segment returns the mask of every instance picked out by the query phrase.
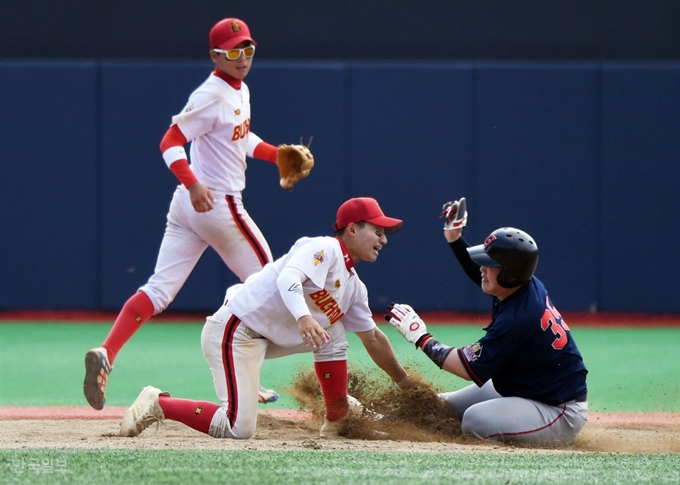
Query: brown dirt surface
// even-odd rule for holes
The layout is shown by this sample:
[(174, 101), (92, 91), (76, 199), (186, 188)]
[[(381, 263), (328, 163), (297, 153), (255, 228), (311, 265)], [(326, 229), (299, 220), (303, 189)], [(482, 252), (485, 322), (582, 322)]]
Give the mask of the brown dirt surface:
[[(558, 450), (521, 448), (506, 445), (485, 443), (477, 440), (449, 438), (433, 435), (420, 435), (407, 427), (403, 436), (391, 436), (386, 441), (350, 437), (329, 439), (319, 438), (320, 420), (308, 412), (260, 411), (256, 435), (250, 440), (215, 439), (172, 421), (165, 421), (158, 428), (154, 425), (135, 438), (117, 437), (118, 424), (124, 408), (111, 408), (119, 417), (102, 419), (78, 418), (82, 408), (65, 419), (64, 410), (58, 411), (63, 418), (11, 419), (0, 421), (0, 449), (135, 449), (278, 450), (357, 450), (462, 453), (495, 452), (501, 453), (514, 452), (544, 453), (548, 452), (670, 454), (680, 454), (680, 413), (633, 414), (591, 413), (591, 419), (572, 446)], [(4, 415), (4, 409), (0, 408), (0, 414)]]
[[(256, 435), (248, 440), (215, 439), (175, 422), (166, 420), (158, 426), (153, 425), (136, 438), (117, 437), (119, 420), (126, 408), (108, 408), (99, 412), (83, 406), (47, 408), (0, 407), (0, 449), (137, 449), (276, 450), (349, 450), (463, 453), (609, 453), (680, 454), (680, 413), (590, 413), (587, 425), (573, 444), (562, 449), (528, 448), (485, 442), (461, 435), (459, 422), (451, 415), (432, 387), (417, 376), (413, 379), (415, 385), (403, 391), (372, 380), (358, 371), (350, 372), (349, 393), (364, 404), (364, 413), (347, 419), (341, 438), (325, 439), (319, 437), (323, 407), (319, 387), (313, 372), (299, 374), (292, 389), (288, 389), (300, 404), (300, 410), (260, 410)], [(387, 439), (376, 439), (374, 431), (387, 432)], [(377, 414), (389, 417), (375, 420)]]

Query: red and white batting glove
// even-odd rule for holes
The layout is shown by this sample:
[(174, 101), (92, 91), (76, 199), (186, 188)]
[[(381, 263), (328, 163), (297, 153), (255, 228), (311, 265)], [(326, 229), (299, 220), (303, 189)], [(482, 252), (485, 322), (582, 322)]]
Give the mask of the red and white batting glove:
[(396, 327), (399, 332), (403, 335), (405, 339), (419, 347), (427, 341), (432, 335), (427, 332), (426, 325), (413, 308), (406, 304), (390, 303), (387, 307), (384, 317), (389, 323)]
[(466, 208), (466, 200), (463, 196), (459, 201), (450, 201), (444, 204), (439, 218), (445, 218), (444, 230), (450, 230), (461, 229), (466, 226), (468, 214)]

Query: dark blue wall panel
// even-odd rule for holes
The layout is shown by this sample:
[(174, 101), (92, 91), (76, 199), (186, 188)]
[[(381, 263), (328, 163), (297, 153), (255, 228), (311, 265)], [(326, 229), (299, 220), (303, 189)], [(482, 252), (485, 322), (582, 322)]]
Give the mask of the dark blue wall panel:
[(598, 274), (595, 257), (597, 214), (595, 209), (598, 137), (597, 92), (597, 69), (595, 65), (535, 64), (495, 64), (479, 66), (477, 71), (474, 179), (474, 198), (470, 201), (468, 239), (474, 235), (478, 244), (492, 231), (503, 226), (517, 227), (526, 231), (537, 240), (540, 256), (537, 274), (546, 284), (558, 309), (589, 309), (594, 302)]
[[(674, 287), (680, 264), (665, 256), (660, 267), (652, 255), (668, 254), (666, 245), (680, 236), (675, 220), (680, 197), (675, 185), (680, 178), (680, 64), (560, 63), (430, 63), (256, 62), (247, 80), (252, 96), (252, 130), (271, 144), (296, 143), (312, 136), (316, 165), (310, 177), (288, 192), (279, 187), (277, 167), (264, 161), (249, 160), (245, 205), (269, 241), (275, 257), (283, 254), (300, 235), (331, 235), (337, 205), (350, 196), (375, 196), (388, 214), (405, 219), (404, 229), (392, 236), (375, 264), (361, 263), (357, 269), (368, 286), (374, 309), (380, 311), (388, 301), (406, 301), (420, 310), (489, 310), (489, 299), (463, 276), (442, 235), (441, 204), (466, 195), (470, 217), (465, 236), (472, 245), (481, 242), (492, 230), (505, 225), (518, 226), (535, 236), (541, 253), (537, 274), (547, 285), (559, 310), (679, 312), (680, 304), (661, 289)], [(170, 201), (177, 182), (162, 159), (158, 145), (173, 116), (182, 109), (190, 93), (212, 72), (211, 62), (19, 62), (0, 64), (0, 86), (8, 95), (0, 115), (0, 128), (6, 136), (2, 219), (0, 305), (1, 309), (48, 308), (116, 310), (152, 275)], [(169, 309), (211, 312), (221, 303), (226, 287), (237, 280), (209, 248)]]
[(311, 149), (315, 157), (315, 165), (309, 177), (299, 183), (290, 191), (283, 190), (279, 185), (278, 169), (275, 165), (259, 160), (250, 160), (247, 174), (248, 186), (244, 194), (246, 206), (269, 241), (274, 257), (283, 255), (298, 238), (304, 235), (331, 235), (337, 207), (344, 199), (346, 191), (344, 177), (348, 163), (346, 108), (346, 65), (330, 63), (285, 63), (270, 62), (255, 64), (247, 80), (251, 92), (252, 130), (264, 140), (274, 145), (286, 144), (308, 143), (313, 136)]
[[(102, 209), (101, 227), (102, 305), (105, 309), (117, 309), (152, 275), (165, 226), (166, 215), (177, 181), (164, 162), (159, 147), (162, 136), (170, 125), (172, 116), (182, 110), (190, 94), (211, 72), (213, 65), (209, 62), (174, 64), (170, 63), (112, 62), (103, 63), (101, 76), (102, 104), (102, 148), (101, 159), (102, 185), (101, 189)], [(224, 293), (220, 291), (219, 274), (222, 264), (211, 249), (201, 261), (171, 308), (182, 309), (179, 298), (190, 298), (195, 306), (212, 307), (218, 304)]]
[(98, 112), (97, 66), (93, 63), (4, 62), (0, 67), (0, 87), (3, 93), (0, 126), (3, 141), (3, 188), (0, 192), (1, 214), (0, 219), (2, 267), (0, 271), (0, 308), (97, 308), (98, 266), (96, 247), (99, 227), (97, 223), (98, 200), (97, 187), (98, 179), (97, 138)]
[(465, 307), (473, 291), (477, 290), (453, 264), (453, 255), (443, 236), (442, 221), (438, 218), (443, 202), (468, 194), (470, 162), (472, 67), (467, 65), (401, 64), (355, 64), (352, 70), (350, 100), (350, 144), (351, 148), (349, 196), (371, 196), (377, 199), (385, 212), (405, 221), (401, 231), (388, 237), (388, 243), (375, 264), (363, 263), (358, 269), (367, 284), (373, 305), (381, 309), (391, 301), (407, 301), (416, 308), (444, 309)]
[(680, 312), (680, 299), (672, 296), (680, 270), (680, 262), (674, 251), (675, 242), (680, 240), (680, 226), (677, 222), (680, 205), (680, 193), (677, 186), (680, 181), (680, 66), (676, 64), (652, 65), (613, 65), (604, 67), (602, 77), (602, 163), (600, 171), (601, 209), (602, 226), (598, 243), (601, 278), (601, 310)]

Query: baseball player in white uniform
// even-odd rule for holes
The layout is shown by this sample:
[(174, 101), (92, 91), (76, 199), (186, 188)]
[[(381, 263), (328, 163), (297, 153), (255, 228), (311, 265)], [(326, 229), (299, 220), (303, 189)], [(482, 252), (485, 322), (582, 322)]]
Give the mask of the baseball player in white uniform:
[(120, 432), (121, 436), (136, 436), (152, 423), (164, 419), (172, 419), (214, 437), (245, 439), (252, 437), (256, 429), (259, 376), (264, 360), (304, 352), (313, 352), (315, 372), (319, 380), (326, 408), (325, 421), (320, 433), (322, 437), (337, 436), (348, 412), (347, 379), (347, 331), (356, 333), (374, 362), (400, 387), (409, 386), (410, 380), (396, 357), (389, 341), (373, 320), (366, 287), (357, 274), (355, 264), (360, 261), (375, 262), (387, 241), (387, 235), (400, 229), (403, 221), (385, 216), (374, 198), (361, 197), (348, 200), (338, 209), (334, 237), (303, 237), (294, 244), (288, 253), (227, 291), (227, 303), (207, 319), (202, 334), (202, 348), (210, 367), (220, 404), (173, 398), (166, 392), (151, 386), (145, 387), (122, 419)]
[[(242, 282), (273, 259), (267, 241), (244, 207), (241, 194), (245, 187), (246, 156), (276, 163), (277, 147), (264, 142), (250, 130), (250, 92), (243, 80), (250, 70), (256, 46), (247, 25), (241, 19), (227, 18), (214, 25), (209, 34), (210, 53), (215, 69), (191, 95), (184, 109), (175, 116), (160, 145), (165, 162), (181, 183), (175, 191), (167, 217), (167, 226), (159, 252), (154, 274), (124, 305), (102, 346), (86, 352), (85, 364), (84, 395), (94, 409), (101, 410), (105, 405), (105, 390), (108, 377), (118, 352), (139, 328), (154, 315), (162, 312), (173, 300), (208, 246), (212, 247)], [(262, 388), (261, 402), (270, 402), (278, 397), (277, 393)], [(184, 146), (191, 140), (190, 165)]]

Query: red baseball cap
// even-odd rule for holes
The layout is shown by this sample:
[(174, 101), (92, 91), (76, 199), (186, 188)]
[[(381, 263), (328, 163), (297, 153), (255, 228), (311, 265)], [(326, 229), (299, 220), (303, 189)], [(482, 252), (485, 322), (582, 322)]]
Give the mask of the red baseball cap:
[(232, 49), (240, 43), (244, 41), (248, 41), (255, 45), (257, 44), (252, 38), (247, 24), (242, 20), (235, 18), (225, 18), (214, 25), (211, 30), (209, 36), (210, 44), (210, 48)]
[(360, 197), (350, 199), (345, 202), (339, 207), (334, 227), (336, 231), (344, 229), (349, 223), (368, 222), (377, 226), (383, 227), (387, 234), (395, 233), (402, 227), (403, 221), (399, 219), (392, 218), (385, 216), (378, 203), (375, 199), (368, 197)]

